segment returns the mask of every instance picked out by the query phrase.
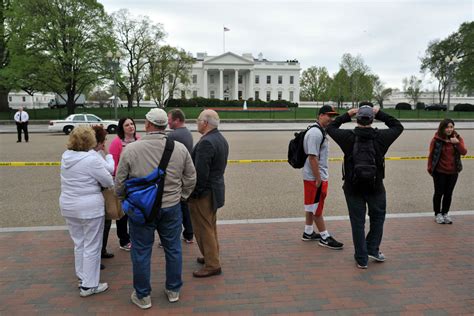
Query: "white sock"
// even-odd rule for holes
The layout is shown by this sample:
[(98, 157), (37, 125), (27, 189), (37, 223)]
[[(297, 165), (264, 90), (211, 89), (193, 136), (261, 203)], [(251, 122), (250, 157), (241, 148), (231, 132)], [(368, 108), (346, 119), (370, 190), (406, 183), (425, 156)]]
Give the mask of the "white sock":
[(326, 238), (330, 237), (330, 235), (326, 229), (325, 231), (321, 232), (320, 233), (320, 234), (323, 239), (328, 239)]
[(305, 227), (304, 232), (309, 235), (311, 235), (314, 231), (313, 226), (311, 225), (305, 225)]

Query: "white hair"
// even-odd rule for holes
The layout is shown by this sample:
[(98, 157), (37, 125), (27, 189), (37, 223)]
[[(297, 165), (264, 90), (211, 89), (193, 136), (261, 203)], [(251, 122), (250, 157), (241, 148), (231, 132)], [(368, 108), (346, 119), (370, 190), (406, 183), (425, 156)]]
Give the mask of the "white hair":
[(207, 122), (208, 122), (208, 124), (213, 126), (217, 128), (219, 126), (220, 120), (219, 118), (216, 118), (209, 114), (204, 114), (203, 116), (203, 120)]

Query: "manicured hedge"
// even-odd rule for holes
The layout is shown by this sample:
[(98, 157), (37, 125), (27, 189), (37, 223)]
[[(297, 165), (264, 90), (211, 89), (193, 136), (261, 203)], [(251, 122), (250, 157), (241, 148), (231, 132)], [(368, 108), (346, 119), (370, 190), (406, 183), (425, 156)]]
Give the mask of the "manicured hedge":
[(419, 110), (424, 110), (425, 108), (425, 103), (421, 102), (418, 102), (416, 105), (416, 109)]
[(412, 110), (412, 108), (410, 104), (408, 103), (403, 102), (396, 104), (395, 109), (398, 110)]
[[(227, 101), (218, 99), (209, 99), (198, 97), (199, 98), (183, 99), (169, 99), (166, 105), (167, 108), (176, 107), (176, 108), (183, 107), (206, 107), (210, 108), (227, 107), (242, 107), (245, 102), (242, 100), (231, 100)], [(299, 105), (297, 103), (293, 103), (285, 100), (272, 100), (268, 102), (263, 101), (259, 100), (254, 101), (250, 99), (247, 103), (247, 107), (283, 107), (285, 108), (296, 107)]]
[(454, 110), (455, 111), (470, 112), (474, 112), (474, 105), (466, 103), (464, 104), (459, 104), (455, 105)]

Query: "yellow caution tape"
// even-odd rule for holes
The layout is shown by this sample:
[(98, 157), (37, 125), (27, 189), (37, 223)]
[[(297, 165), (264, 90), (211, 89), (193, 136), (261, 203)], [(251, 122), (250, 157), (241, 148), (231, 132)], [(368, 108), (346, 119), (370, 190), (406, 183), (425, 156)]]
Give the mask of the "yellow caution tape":
[[(0, 162), (0, 167), (13, 167), (50, 166), (59, 166), (62, 164), (59, 162)], [(286, 163), (288, 159), (247, 159), (245, 160), (228, 160), (228, 164), (240, 164), (263, 163)], [(386, 157), (385, 160), (401, 161), (404, 160), (426, 160), (429, 158), (426, 156), (409, 156), (405, 157)], [(339, 162), (344, 160), (341, 156), (336, 158), (329, 158), (329, 161), (334, 162)], [(461, 158), (465, 160), (470, 159), (474, 159), (474, 156), (464, 156)]]

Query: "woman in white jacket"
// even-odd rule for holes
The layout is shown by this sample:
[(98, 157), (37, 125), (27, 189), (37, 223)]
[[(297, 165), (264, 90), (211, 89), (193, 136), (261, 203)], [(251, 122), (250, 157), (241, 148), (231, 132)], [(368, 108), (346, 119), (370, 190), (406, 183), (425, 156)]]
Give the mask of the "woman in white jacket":
[(78, 126), (71, 132), (67, 146), (68, 150), (63, 153), (61, 164), (61, 193), (59, 201), (62, 216), (66, 219), (71, 238), (74, 243), (75, 267), (76, 274), (80, 281), (80, 295), (84, 297), (103, 292), (108, 288), (108, 283), (99, 283), (100, 277), (100, 260), (104, 219), (104, 201), (101, 191), (101, 187), (113, 187), (113, 179), (110, 172), (106, 170), (105, 164), (93, 149), (96, 145), (95, 132), (90, 126)]

